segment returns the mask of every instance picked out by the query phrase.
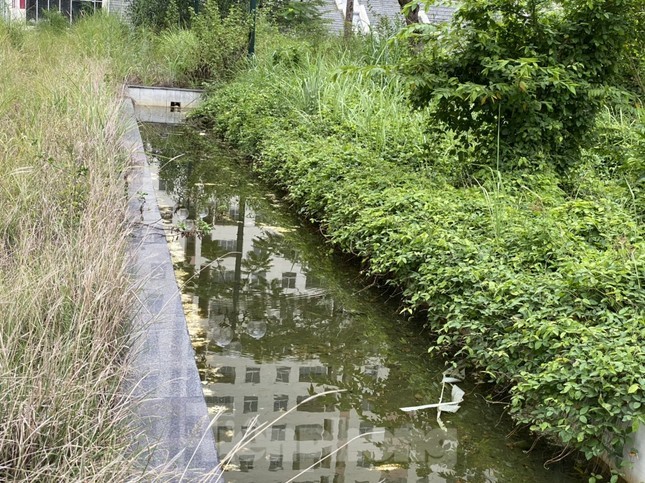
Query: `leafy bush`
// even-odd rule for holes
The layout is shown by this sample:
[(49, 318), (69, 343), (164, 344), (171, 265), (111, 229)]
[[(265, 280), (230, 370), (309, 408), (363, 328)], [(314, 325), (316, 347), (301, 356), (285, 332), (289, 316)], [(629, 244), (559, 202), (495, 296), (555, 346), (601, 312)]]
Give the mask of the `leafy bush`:
[(632, 29), (629, 36), (626, 47), (619, 61), (621, 67), (622, 83), (627, 89), (632, 91), (639, 97), (641, 105), (645, 96), (645, 9), (641, 6), (640, 10), (632, 12), (633, 17), (631, 23)]
[(638, 0), (561, 1), (543, 0), (464, 0), (455, 14), (452, 24), (422, 31), (417, 40), (409, 58), (402, 68), (411, 90), (411, 99), (418, 106), (433, 105), (435, 119), (460, 132), (472, 132), (478, 140), (481, 163), (504, 169), (525, 165), (537, 167), (551, 162), (563, 172), (578, 160), (579, 148), (588, 141), (595, 115), (618, 80), (621, 59), (630, 35), (643, 29), (643, 24), (635, 21), (642, 12), (642, 2)]
[(333, 244), (366, 260), (366, 273), (402, 288), (407, 311), (424, 314), (437, 339), (431, 351), (452, 354), (480, 368), (480, 378), (495, 381), (510, 390), (512, 414), (536, 432), (565, 446), (578, 448), (590, 457), (607, 453), (620, 460), (624, 443), (643, 420), (645, 353), (641, 345), (645, 335), (645, 291), (641, 290), (645, 263), (645, 243), (629, 187), (605, 168), (613, 161), (630, 170), (629, 156), (612, 161), (599, 149), (586, 152), (584, 161), (564, 179), (547, 164), (541, 171), (516, 171), (512, 174), (480, 169), (477, 179), (461, 177), (454, 165), (472, 163), (472, 151), (459, 145), (462, 136), (452, 131), (425, 132), (422, 112), (410, 112), (404, 103), (402, 86), (375, 73), (369, 77), (360, 69), (346, 69), (345, 75), (334, 75), (343, 63), (363, 64), (363, 50), (345, 51), (336, 44), (317, 44), (311, 49), (279, 37), (280, 49), (262, 56), (255, 67), (214, 92), (200, 110), (217, 132), (253, 158), (257, 172), (283, 189), (303, 215), (320, 224)]
[(199, 15), (193, 19), (192, 30), (196, 35), (199, 46), (199, 74), (202, 79), (210, 79), (215, 80), (225, 78), (232, 74), (240, 61), (245, 58), (250, 24), (248, 15), (239, 8), (232, 8), (224, 18), (220, 15), (220, 11), (216, 0), (206, 0)]
[(179, 28), (189, 26), (194, 11), (195, 3), (193, 0), (132, 0), (128, 7), (128, 15), (133, 25), (137, 27), (143, 27), (150, 28), (158, 32), (168, 28)]
[[(240, 61), (246, 57), (249, 26), (250, 27), (248, 15), (239, 8), (232, 8), (222, 17), (217, 0), (206, 0), (200, 8), (200, 13), (191, 17), (191, 28), (165, 27), (153, 40), (153, 54), (169, 71), (172, 85), (199, 85), (205, 81), (215, 81), (227, 78), (235, 71)], [(140, 35), (146, 33), (144, 28)], [(168, 23), (181, 23), (173, 21)]]
[(269, 7), (270, 18), (284, 29), (291, 30), (297, 30), (303, 27), (309, 29), (323, 27), (321, 9), (324, 5), (323, 0), (310, 0), (278, 1), (274, 1), (263, 2), (262, 7)]

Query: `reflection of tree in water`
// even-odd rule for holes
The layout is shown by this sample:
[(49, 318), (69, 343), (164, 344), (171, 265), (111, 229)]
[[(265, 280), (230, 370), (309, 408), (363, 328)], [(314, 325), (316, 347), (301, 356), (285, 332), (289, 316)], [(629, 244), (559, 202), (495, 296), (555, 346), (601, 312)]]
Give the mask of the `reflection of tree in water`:
[[(347, 309), (345, 302), (350, 298), (343, 287), (329, 285), (316, 255), (305, 242), (273, 231), (268, 227), (281, 225), (280, 218), (265, 201), (247, 192), (239, 172), (220, 162), (221, 152), (213, 153), (213, 147), (194, 149), (205, 141), (201, 137), (185, 133), (174, 138), (166, 156), (164, 143), (159, 144), (160, 176), (169, 192), (180, 205), (187, 207), (191, 218), (204, 216), (213, 225), (238, 227), (234, 251), (205, 236), (201, 243), (202, 270), (196, 275), (194, 261), (197, 240), (188, 239), (182, 268), (190, 290), (199, 300), (198, 312), (202, 318), (211, 318), (210, 343), (205, 349), (209, 352), (221, 352), (223, 347), (241, 345), (246, 353), (256, 361), (271, 362), (291, 357), (304, 362), (316, 360), (326, 368), (326, 372), (310, 377), (310, 394), (328, 388), (340, 388), (345, 392), (316, 399), (299, 409), (304, 412), (356, 411), (367, 424), (395, 432), (398, 428), (408, 425), (426, 426), (428, 415), (411, 416), (400, 412), (401, 400), (392, 396), (401, 394), (401, 381), (420, 380), (417, 392), (438, 394), (438, 388), (427, 374), (417, 375), (419, 363), (396, 356), (393, 363), (389, 360), (392, 354), (391, 335), (384, 334), (382, 324), (362, 309)], [(322, 288), (303, 294), (290, 293), (280, 279), (267, 279), (267, 275), (277, 258), (301, 267), (302, 274)], [(249, 235), (245, 233), (247, 209), (258, 214), (265, 229), (253, 238), (253, 249), (241, 254), (243, 242)], [(384, 377), (368, 370), (371, 364), (388, 365), (389, 373)], [(233, 272), (221, 262), (228, 257), (235, 257), (235, 268)], [(187, 154), (172, 161), (162, 161), (184, 149)], [(207, 155), (194, 156), (200, 149)], [(393, 462), (386, 460), (374, 464)]]
[(302, 253), (297, 250), (290, 239), (281, 234), (265, 231), (261, 237), (257, 237), (254, 241), (254, 245), (258, 249), (275, 256), (290, 260), (294, 264), (302, 264), (305, 271), (306, 272), (307, 261), (303, 259)]
[(262, 276), (262, 274), (269, 271), (272, 266), (272, 254), (264, 250), (260, 252), (254, 251), (248, 251), (242, 262), (242, 272), (247, 276), (246, 280), (247, 284), (250, 284), (254, 275), (256, 283), (266, 282), (266, 278)]
[[(210, 222), (225, 223), (236, 223), (228, 217), (229, 202), (233, 196), (240, 195), (247, 197), (247, 206), (255, 206), (255, 197), (249, 191), (248, 183), (242, 174), (249, 167), (232, 152), (213, 142), (189, 127), (178, 129), (174, 126), (160, 125), (144, 125), (142, 133), (150, 145), (155, 146), (154, 152), (148, 153), (150, 158), (158, 160), (161, 186), (178, 204), (189, 209), (189, 217), (194, 219), (206, 211)], [(231, 163), (230, 159), (238, 159), (239, 163)]]
[[(158, 146), (162, 180), (172, 196), (189, 210), (190, 218), (204, 217), (209, 222), (236, 234), (233, 246), (224, 246), (207, 236), (202, 240), (186, 239), (186, 254), (179, 266), (185, 281), (189, 279), (188, 290), (198, 301), (198, 314), (202, 320), (213, 319), (208, 334), (211, 340), (196, 348), (198, 355), (242, 353), (258, 363), (291, 360), (301, 361), (302, 367), (322, 366), (325, 370), (298, 381), (308, 383), (310, 393), (320, 392), (325, 388), (340, 388), (346, 392), (317, 399), (300, 408), (301, 412), (320, 417), (331, 411), (339, 414), (338, 441), (347, 436), (347, 426), (342, 422), (353, 409), (361, 416), (361, 430), (384, 429), (394, 435), (383, 443), (374, 442), (383, 452), (383, 457), (377, 460), (367, 453), (364, 458), (366, 465), (407, 467), (411, 462), (395, 455), (408, 454), (416, 458), (418, 478), (437, 471), (428, 467), (441, 458), (443, 435), (428, 445), (424, 438), (436, 431), (435, 412), (402, 413), (399, 407), (436, 402), (440, 393), (441, 361), (434, 364), (424, 357), (428, 344), (415, 328), (398, 318), (394, 324), (387, 317), (395, 317), (393, 310), (385, 317), (371, 307), (369, 291), (352, 293), (356, 288), (321, 256), (320, 239), (310, 244), (311, 237), (304, 229), (295, 235), (276, 227), (295, 225), (294, 221), (271, 207), (245, 177), (246, 166), (221, 160), (229, 153), (188, 130), (152, 144)], [(490, 463), (487, 451), (479, 451), (485, 445), (504, 444), (503, 440), (482, 433), (480, 413), (465, 407), (458, 414), (446, 416), (446, 423), (470, 416), (471, 421), (459, 424), (460, 457), (454, 469), (458, 475), (467, 475), (477, 458)], [(286, 286), (280, 278), (270, 279), (269, 272), (276, 271), (277, 260), (295, 265), (306, 278), (309, 290), (299, 294)], [(199, 242), (202, 271), (196, 274), (194, 257)], [(245, 217), (247, 210), (256, 214), (252, 233)], [(211, 382), (221, 381), (222, 376), (212, 367)], [(202, 357), (200, 370), (205, 374), (207, 359)], [(415, 454), (410, 452), (411, 447), (421, 448)], [(186, 154), (169, 162), (178, 153)], [(482, 443), (487, 438), (498, 443)], [(396, 478), (394, 469), (388, 482)], [(248, 250), (248, 241), (252, 239), (252, 249)], [(213, 238), (218, 238), (216, 226)], [(245, 250), (239, 250), (245, 240)]]

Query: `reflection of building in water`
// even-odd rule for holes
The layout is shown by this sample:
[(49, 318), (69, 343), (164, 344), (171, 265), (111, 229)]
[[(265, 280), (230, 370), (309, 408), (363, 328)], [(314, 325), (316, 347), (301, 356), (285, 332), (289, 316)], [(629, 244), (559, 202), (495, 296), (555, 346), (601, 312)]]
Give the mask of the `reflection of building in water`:
[[(301, 482), (371, 482), (446, 481), (441, 475), (449, 475), (456, 465), (456, 431), (450, 430), (446, 433), (440, 430), (416, 434), (413, 429), (401, 428), (391, 433), (375, 426), (369, 421), (377, 416), (367, 402), (359, 410), (339, 408), (338, 395), (323, 396), (303, 404), (318, 381), (333, 382), (332, 370), (315, 359), (304, 361), (285, 360), (259, 364), (250, 358), (236, 355), (231, 350), (228, 355), (212, 354), (207, 356), (208, 364), (217, 371), (219, 382), (204, 386), (205, 395), (212, 412), (223, 411), (214, 426), (221, 458), (233, 450), (245, 432), (252, 430), (253, 418), (258, 418), (255, 426), (274, 421), (268, 428), (260, 432), (246, 448), (237, 452), (232, 462), (236, 471), (229, 473), (227, 479), (232, 482), (284, 482), (328, 455), (329, 457), (297, 479)], [(388, 378), (388, 369), (381, 366), (375, 357), (359, 370), (375, 378)], [(429, 468), (430, 474), (426, 480), (417, 474), (420, 467)], [(357, 436), (374, 431), (382, 433), (363, 437)], [(345, 449), (341, 447), (356, 437)]]
[[(271, 252), (271, 243), (282, 238), (273, 227), (262, 224), (261, 219), (254, 209), (238, 197), (232, 197), (224, 208), (224, 213), (220, 210), (218, 214), (223, 217), (219, 223), (215, 223), (209, 240), (195, 239), (195, 253), (192, 261), (197, 271), (212, 260), (213, 253), (223, 258), (216, 264), (216, 273), (221, 282), (234, 282), (237, 275), (250, 284), (246, 288), (263, 281), (268, 282), (280, 288), (283, 295), (313, 296), (321, 293), (317, 279), (305, 271), (301, 263), (294, 261), (295, 253), (288, 254)], [(210, 241), (217, 246), (206, 254), (202, 252), (203, 244)], [(186, 249), (187, 239), (182, 239), (183, 248)]]
[[(268, 340), (297, 329), (305, 336), (320, 327), (329, 327), (333, 318), (336, 331), (352, 323), (350, 318), (337, 311), (333, 301), (274, 229), (262, 224), (255, 212), (238, 196), (227, 202), (210, 237), (180, 240), (197, 274), (201, 269), (221, 290), (207, 300), (193, 294), (193, 304), (201, 308), (200, 324), (210, 341), (209, 347), (219, 346), (218, 351), (206, 350), (199, 363), (210, 373), (203, 385), (205, 397), (212, 413), (222, 411), (214, 425), (220, 456), (233, 452), (232, 469), (226, 476), (228, 482), (285, 482), (310, 466), (315, 466), (298, 478), (298, 482), (439, 482), (456, 469), (456, 431), (424, 431), (405, 427), (389, 432), (375, 426), (378, 408), (367, 398), (352, 408), (337, 393), (304, 402), (312, 393), (347, 386), (342, 367), (332, 367), (310, 351), (267, 355)], [(364, 357), (359, 363), (350, 362), (352, 372), (376, 383), (388, 379), (389, 370), (378, 355)], [(234, 449), (245, 433), (264, 423), (270, 424), (243, 449)], [(352, 399), (357, 401), (371, 393), (370, 384), (362, 384)], [(361, 436), (374, 431), (379, 434)]]

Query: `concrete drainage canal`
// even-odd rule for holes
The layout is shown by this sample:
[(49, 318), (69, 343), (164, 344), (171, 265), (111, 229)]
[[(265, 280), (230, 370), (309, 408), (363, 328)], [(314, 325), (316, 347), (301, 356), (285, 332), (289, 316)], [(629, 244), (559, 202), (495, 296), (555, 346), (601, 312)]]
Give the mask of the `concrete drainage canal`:
[[(214, 438), (227, 482), (353, 482), (572, 482), (585, 480), (568, 464), (543, 465), (557, 450), (539, 445), (527, 452), (533, 441), (514, 429), (501, 404), (487, 403), (483, 392), (464, 380), (464, 373), (427, 354), (428, 341), (418, 326), (397, 316), (397, 307), (379, 293), (361, 286), (357, 266), (331, 251), (317, 232), (294, 217), (273, 191), (249, 175), (246, 163), (205, 133), (177, 123), (176, 114), (185, 114), (183, 100), (181, 106), (166, 104), (159, 118), (147, 107), (144, 117), (174, 124), (142, 124), (141, 129), (148, 155), (151, 184), (135, 207), (146, 222), (155, 222), (155, 243), (168, 242), (192, 347), (171, 347), (166, 364), (176, 369), (171, 386), (192, 401), (205, 400), (212, 430), (205, 439)], [(175, 366), (174, 356), (200, 373), (198, 387)], [(193, 435), (205, 427), (194, 404)], [(198, 452), (201, 464), (191, 463), (199, 472), (214, 456)], [(177, 301), (160, 305), (181, 312)], [(159, 206), (148, 206), (149, 189)], [(175, 415), (185, 419), (186, 410)]]

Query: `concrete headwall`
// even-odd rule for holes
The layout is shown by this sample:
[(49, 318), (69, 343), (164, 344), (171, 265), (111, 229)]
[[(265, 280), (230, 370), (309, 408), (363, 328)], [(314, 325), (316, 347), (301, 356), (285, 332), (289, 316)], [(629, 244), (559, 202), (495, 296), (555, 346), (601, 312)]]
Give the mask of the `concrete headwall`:
[(180, 103), (183, 109), (194, 109), (199, 103), (205, 91), (196, 89), (184, 89), (157, 87), (127, 86), (126, 91), (126, 95), (132, 99), (136, 105), (141, 105), (157, 107), (165, 107), (170, 108), (172, 103)]
[(203, 91), (194, 89), (183, 89), (156, 87), (128, 86), (125, 93), (126, 97), (132, 99), (138, 120), (144, 122), (156, 122), (173, 124), (177, 124), (184, 121), (188, 113), (199, 105), (203, 95)]

